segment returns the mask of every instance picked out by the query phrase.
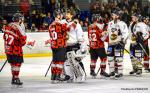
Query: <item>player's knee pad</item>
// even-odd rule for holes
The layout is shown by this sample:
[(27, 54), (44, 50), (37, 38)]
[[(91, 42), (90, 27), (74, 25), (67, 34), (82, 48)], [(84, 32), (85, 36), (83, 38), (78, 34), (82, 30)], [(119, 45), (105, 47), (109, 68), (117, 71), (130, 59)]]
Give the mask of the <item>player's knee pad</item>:
[(123, 61), (123, 57), (116, 57), (115, 61), (118, 63), (122, 63)]
[(132, 65), (136, 64), (137, 58), (131, 57), (131, 61)]
[(114, 57), (112, 57), (108, 56), (108, 62), (114, 62)]
[(109, 67), (112, 68), (114, 67), (114, 57), (108, 57)]

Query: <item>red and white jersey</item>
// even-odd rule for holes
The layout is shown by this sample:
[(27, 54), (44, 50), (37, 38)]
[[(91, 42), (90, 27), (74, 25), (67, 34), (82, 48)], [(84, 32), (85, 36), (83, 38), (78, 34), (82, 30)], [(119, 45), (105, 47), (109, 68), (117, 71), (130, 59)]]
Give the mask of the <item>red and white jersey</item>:
[(56, 21), (52, 22), (52, 23), (49, 27), (50, 38), (51, 40), (50, 45), (51, 43), (51, 48), (57, 48), (66, 47), (67, 33), (68, 29), (67, 24), (62, 24), (62, 22), (60, 21)]
[(101, 24), (97, 23), (98, 24), (91, 24), (88, 28), (88, 35), (90, 47), (94, 49), (100, 48), (104, 48), (104, 41), (102, 39), (103, 35), (102, 37), (103, 27)]
[(14, 55), (23, 56), (23, 52), (22, 48), (26, 43), (26, 38), (25, 29), (21, 27), (23, 26), (16, 24), (18, 23), (12, 22), (14, 23), (11, 23), (7, 26), (4, 28), (4, 33), (3, 37), (4, 41), (5, 51), (6, 54)]

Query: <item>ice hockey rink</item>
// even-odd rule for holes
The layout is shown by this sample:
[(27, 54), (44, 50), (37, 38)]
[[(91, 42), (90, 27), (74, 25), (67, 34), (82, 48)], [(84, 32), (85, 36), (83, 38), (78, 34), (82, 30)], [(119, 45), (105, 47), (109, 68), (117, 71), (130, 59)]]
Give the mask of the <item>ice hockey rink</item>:
[[(99, 77), (98, 75), (96, 79), (92, 79), (89, 74), (90, 59), (89, 56), (83, 59), (83, 63), (84, 63), (87, 75), (87, 80), (83, 83), (65, 83), (51, 84), (50, 77), (50, 70), (46, 78), (44, 75), (51, 61), (51, 57), (45, 57), (29, 58), (25, 58), (25, 61), (23, 65), (22, 64), (21, 72), (20, 77), (21, 75), (21, 79), (24, 83), (22, 88), (18, 88), (12, 87), (10, 83), (11, 81), (11, 77), (10, 68), (9, 64), (6, 65), (3, 70), (0, 74), (0, 93), (150, 93), (150, 74), (148, 73), (143, 73), (143, 76), (141, 77), (129, 76), (128, 72), (132, 70), (131, 67), (130, 58), (129, 60), (129, 55), (125, 54), (124, 61), (124, 78), (120, 80), (104, 79), (100, 79), (100, 75)], [(97, 65), (97, 69), (100, 63), (98, 60)], [(0, 65), (1, 68), (2, 64), (2, 62)], [(108, 66), (107, 68), (107, 73), (108, 71)], [(5, 60), (0, 60), (3, 61)]]

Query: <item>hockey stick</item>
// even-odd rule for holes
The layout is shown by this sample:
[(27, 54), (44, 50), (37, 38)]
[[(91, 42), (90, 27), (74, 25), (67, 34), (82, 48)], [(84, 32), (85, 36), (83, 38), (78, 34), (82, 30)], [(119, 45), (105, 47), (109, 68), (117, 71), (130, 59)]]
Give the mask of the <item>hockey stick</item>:
[[(143, 67), (144, 65), (140, 62), (138, 61), (136, 57), (129, 52), (126, 48), (123, 49), (132, 57), (137, 60), (137, 62), (141, 64)], [(121, 43), (118, 44), (123, 45)]]
[[(135, 35), (135, 33), (133, 31), (134, 25), (137, 23), (133, 23), (133, 25), (131, 27), (131, 32), (137, 39), (138, 37), (138, 42), (137, 42), (140, 46), (146, 55), (149, 56), (147, 52), (146, 51), (144, 44), (142, 41), (144, 41), (143, 40), (141, 34)], [(143, 44), (142, 46), (141, 42), (143, 43)]]
[(97, 76), (101, 68), (100, 66), (96, 74), (96, 76)]
[(7, 62), (7, 60), (6, 60), (0, 70), (0, 73), (2, 71)]
[(52, 60), (45, 74), (45, 78), (46, 77), (48, 73), (52, 63)]

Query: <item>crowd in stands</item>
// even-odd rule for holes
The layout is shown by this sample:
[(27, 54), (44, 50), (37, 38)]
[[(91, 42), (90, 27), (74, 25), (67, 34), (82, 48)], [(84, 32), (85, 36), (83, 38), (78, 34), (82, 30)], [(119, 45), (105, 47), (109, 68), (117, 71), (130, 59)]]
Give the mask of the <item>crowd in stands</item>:
[[(25, 26), (27, 30), (25, 31), (30, 32), (43, 32), (48, 31), (48, 27), (54, 20), (53, 12), (57, 9), (62, 9), (60, 10), (64, 11), (69, 8), (69, 10), (70, 8), (73, 12), (74, 10), (75, 18), (79, 19), (79, 21), (85, 31), (87, 27), (92, 21), (92, 15), (100, 15), (102, 18), (101, 22), (104, 22), (106, 25), (111, 19), (111, 12), (113, 9), (118, 7), (119, 8), (123, 11), (122, 20), (126, 22), (129, 26), (131, 15), (136, 12), (145, 16), (150, 15), (150, 3), (146, 3), (143, 7), (141, 0), (95, 0), (95, 2), (91, 2), (90, 6), (90, 10), (82, 11), (79, 7), (74, 1), (75, 0), (46, 0), (49, 2), (42, 2), (42, 9), (36, 10), (32, 10), (29, 14), (30, 3), (34, 0), (19, 0), (23, 2), (19, 4), (22, 5), (20, 8), (24, 14), (25, 16)], [(7, 20), (11, 18), (0, 17), (0, 28), (1, 30), (2, 25), (6, 25), (8, 23)], [(23, 4), (25, 4), (24, 8), (23, 5)]]

